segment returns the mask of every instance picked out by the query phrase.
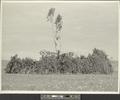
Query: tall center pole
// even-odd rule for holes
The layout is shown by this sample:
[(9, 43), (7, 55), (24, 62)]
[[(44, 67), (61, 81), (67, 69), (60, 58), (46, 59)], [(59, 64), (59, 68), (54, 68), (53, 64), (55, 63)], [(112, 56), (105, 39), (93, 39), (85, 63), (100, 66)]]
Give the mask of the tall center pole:
[(59, 13), (55, 20), (55, 23), (54, 20), (54, 16), (55, 8), (52, 8), (50, 9), (49, 10), (47, 18), (48, 20), (51, 24), (53, 33), (55, 33), (53, 40), (54, 40), (55, 49), (57, 56), (58, 60), (59, 58), (59, 57), (61, 49), (61, 39), (60, 34), (62, 27), (62, 17)]
[(54, 46), (57, 56), (57, 58), (59, 58), (61, 47), (61, 41), (60, 32), (58, 31), (57, 30), (54, 22), (52, 20), (51, 23), (52, 31), (54, 34), (53, 38)]
[(60, 35), (62, 27), (62, 17), (59, 13), (58, 15), (55, 22), (56, 28), (55, 42), (56, 49), (57, 55), (58, 60), (60, 55), (61, 49), (61, 39)]

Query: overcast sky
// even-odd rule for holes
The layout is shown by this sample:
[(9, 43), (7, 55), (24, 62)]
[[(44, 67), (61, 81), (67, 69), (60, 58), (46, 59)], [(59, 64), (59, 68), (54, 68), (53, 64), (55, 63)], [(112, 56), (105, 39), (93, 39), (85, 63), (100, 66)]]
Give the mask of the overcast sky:
[(66, 52), (68, 51), (72, 51), (80, 55), (88, 55), (88, 53), (91, 53), (93, 48), (98, 48), (103, 50), (110, 56), (108, 57), (113, 57), (116, 61), (118, 57), (118, 4), (114, 2), (82, 2), (78, 3), (79, 2), (75, 3), (3, 3), (3, 24), (2, 45), (3, 43), (2, 49), (3, 59), (10, 59), (10, 57), (17, 53), (21, 58), (24, 57), (30, 57), (36, 59), (40, 58), (39, 51), (44, 49), (52, 51), (54, 51), (54, 47), (53, 40), (54, 33), (52, 33), (51, 25), (47, 22), (46, 18), (49, 8), (54, 7), (56, 8), (55, 15), (56, 17), (59, 12), (62, 15), (63, 19), (63, 28), (61, 33), (62, 43), (62, 51)]

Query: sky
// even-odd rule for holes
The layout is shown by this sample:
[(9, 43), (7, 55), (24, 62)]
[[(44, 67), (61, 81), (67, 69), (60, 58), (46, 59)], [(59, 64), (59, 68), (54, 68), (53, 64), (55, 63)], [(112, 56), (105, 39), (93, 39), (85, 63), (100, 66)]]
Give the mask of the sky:
[(60, 34), (61, 36), (62, 52), (66, 52), (70, 51), (75, 53), (78, 55), (83, 55), (87, 56), (95, 48), (101, 49), (101, 50), (105, 51), (109, 58), (113, 57), (112, 58), (116, 60), (118, 59), (118, 6), (117, 2), (93, 2), (61, 3), (26, 3), (22, 2), (24, 3), (3, 3), (2, 8), (3, 6), (2, 19), (2, 59), (6, 59), (6, 60), (10, 59), (10, 57), (16, 54), (17, 54), (22, 58), (26, 57), (30, 57), (34, 59), (39, 59), (40, 55), (39, 52), (42, 50), (55, 51), (54, 47), (53, 38), (54, 34), (52, 30), (51, 24), (47, 21), (46, 17), (48, 13), (48, 10), (53, 7), (56, 9), (55, 12), (55, 17), (59, 14), (61, 14), (63, 18), (63, 28)]

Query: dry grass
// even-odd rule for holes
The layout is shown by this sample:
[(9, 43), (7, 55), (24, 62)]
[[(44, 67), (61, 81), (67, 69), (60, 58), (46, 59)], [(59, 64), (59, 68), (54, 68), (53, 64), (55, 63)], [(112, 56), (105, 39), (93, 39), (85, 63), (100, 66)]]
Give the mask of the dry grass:
[(92, 74), (88, 74), (82, 75), (84, 74), (70, 75), (43, 75), (37, 74), (39, 75), (33, 74), (35, 75), (25, 74), (7, 74), (3, 73), (2, 76), (2, 90), (29, 90), (46, 91), (117, 91), (118, 87), (118, 78), (117, 71), (115, 71), (112, 75), (108, 75)]

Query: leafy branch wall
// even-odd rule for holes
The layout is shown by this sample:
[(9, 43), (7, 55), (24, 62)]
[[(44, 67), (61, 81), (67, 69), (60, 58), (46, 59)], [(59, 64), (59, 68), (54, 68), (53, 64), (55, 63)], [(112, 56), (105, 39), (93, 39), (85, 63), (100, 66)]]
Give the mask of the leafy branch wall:
[(79, 56), (73, 57), (74, 53), (72, 52), (60, 54), (59, 60), (58, 58), (57, 60), (57, 56), (55, 52), (45, 51), (40, 51), (41, 57), (38, 61), (30, 58), (19, 59), (18, 55), (13, 56), (7, 65), (4, 72), (9, 73), (33, 74), (33, 73), (38, 74), (55, 74), (53, 73), (60, 74), (76, 74), (80, 73), (85, 74), (97, 73), (104, 74), (109, 74), (113, 72), (113, 69), (110, 61), (105, 53), (101, 50), (95, 48), (94, 50), (93, 48), (93, 53), (88, 55), (87, 57), (83, 56)]

